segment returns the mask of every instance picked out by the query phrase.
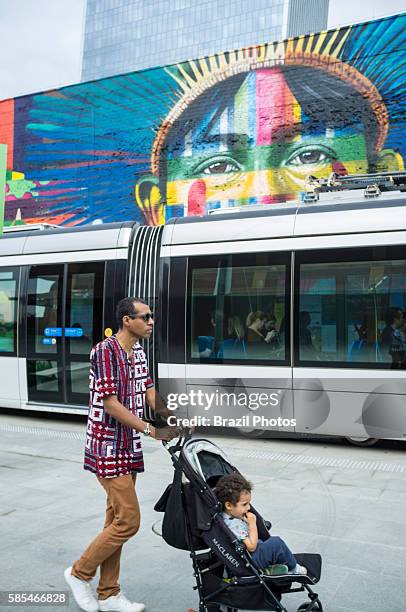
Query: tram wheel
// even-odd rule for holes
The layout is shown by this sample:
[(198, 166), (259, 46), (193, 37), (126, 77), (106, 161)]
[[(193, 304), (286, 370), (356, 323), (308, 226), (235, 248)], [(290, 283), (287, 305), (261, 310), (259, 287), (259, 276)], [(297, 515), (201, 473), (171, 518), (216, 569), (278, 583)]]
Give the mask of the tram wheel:
[(238, 432), (245, 437), (253, 439), (257, 439), (262, 437), (265, 435), (266, 431), (258, 429), (252, 429), (246, 428), (240, 427), (242, 428), (238, 428)]
[(352, 445), (360, 447), (369, 447), (374, 445), (378, 442), (378, 438), (358, 437), (346, 437), (346, 440)]

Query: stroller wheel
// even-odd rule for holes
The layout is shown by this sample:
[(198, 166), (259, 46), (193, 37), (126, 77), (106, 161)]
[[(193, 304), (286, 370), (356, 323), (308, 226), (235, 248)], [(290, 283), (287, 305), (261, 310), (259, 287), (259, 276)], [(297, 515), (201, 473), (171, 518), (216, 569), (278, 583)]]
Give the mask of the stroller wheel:
[(318, 603), (305, 602), (301, 604), (297, 610), (297, 612), (302, 612), (306, 611), (311, 612), (318, 612), (322, 609)]

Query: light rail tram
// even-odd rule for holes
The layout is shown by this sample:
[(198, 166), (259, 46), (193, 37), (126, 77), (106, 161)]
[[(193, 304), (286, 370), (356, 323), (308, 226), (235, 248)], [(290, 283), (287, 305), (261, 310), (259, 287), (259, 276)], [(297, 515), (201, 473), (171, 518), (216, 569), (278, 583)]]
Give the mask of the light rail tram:
[[(156, 314), (155, 331), (147, 346), (151, 370), (160, 389), (190, 394), (199, 390), (217, 398), (222, 392), (227, 399), (216, 410), (226, 417), (246, 418), (244, 430), (255, 435), (266, 419), (283, 418), (283, 424), (264, 429), (280, 429), (295, 434), (343, 436), (367, 444), (378, 438), (406, 438), (406, 195), (387, 193), (375, 199), (361, 200), (340, 192), (324, 201), (287, 204), (215, 214), (202, 218), (175, 218), (164, 227), (147, 227), (133, 222), (66, 228), (16, 226), (0, 237), (0, 407), (73, 413), (87, 412), (89, 353), (92, 346), (115, 330), (114, 311), (116, 302), (127, 294), (145, 299)], [(214, 414), (214, 409), (190, 404), (180, 412), (188, 417)], [(251, 398), (250, 406), (237, 399), (242, 393)]]

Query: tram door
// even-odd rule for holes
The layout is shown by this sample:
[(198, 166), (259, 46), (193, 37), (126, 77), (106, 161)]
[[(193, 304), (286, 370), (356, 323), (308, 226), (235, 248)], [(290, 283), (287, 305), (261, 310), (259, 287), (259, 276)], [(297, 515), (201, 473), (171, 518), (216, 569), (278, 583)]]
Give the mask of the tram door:
[(4, 407), (20, 408), (20, 393), (18, 371), (17, 346), (18, 332), (17, 326), (18, 316), (18, 293), (20, 270), (16, 265), (12, 267), (2, 267), (0, 270), (0, 368), (1, 378), (6, 384), (0, 385), (0, 405)]
[(92, 346), (102, 338), (103, 310), (104, 262), (31, 266), (29, 271), (27, 305), (27, 376), (29, 401), (37, 403), (51, 403), (75, 405), (86, 405), (88, 401), (89, 354)]

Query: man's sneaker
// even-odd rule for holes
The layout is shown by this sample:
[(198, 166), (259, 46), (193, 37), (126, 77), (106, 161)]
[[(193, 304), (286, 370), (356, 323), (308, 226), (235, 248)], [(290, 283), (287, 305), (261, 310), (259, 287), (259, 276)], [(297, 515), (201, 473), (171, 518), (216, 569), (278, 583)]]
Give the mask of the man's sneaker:
[(303, 575), (307, 575), (307, 571), (306, 567), (296, 564), (296, 567), (292, 570), (289, 571), (289, 574)]
[(90, 583), (77, 578), (71, 574), (72, 567), (68, 567), (64, 573), (64, 577), (71, 590), (74, 599), (79, 607), (86, 612), (98, 612), (99, 608), (98, 602), (91, 589)]
[(145, 605), (141, 603), (131, 602), (121, 592), (116, 595), (103, 600), (98, 599), (99, 606), (99, 610), (105, 612), (143, 612), (145, 609)]

